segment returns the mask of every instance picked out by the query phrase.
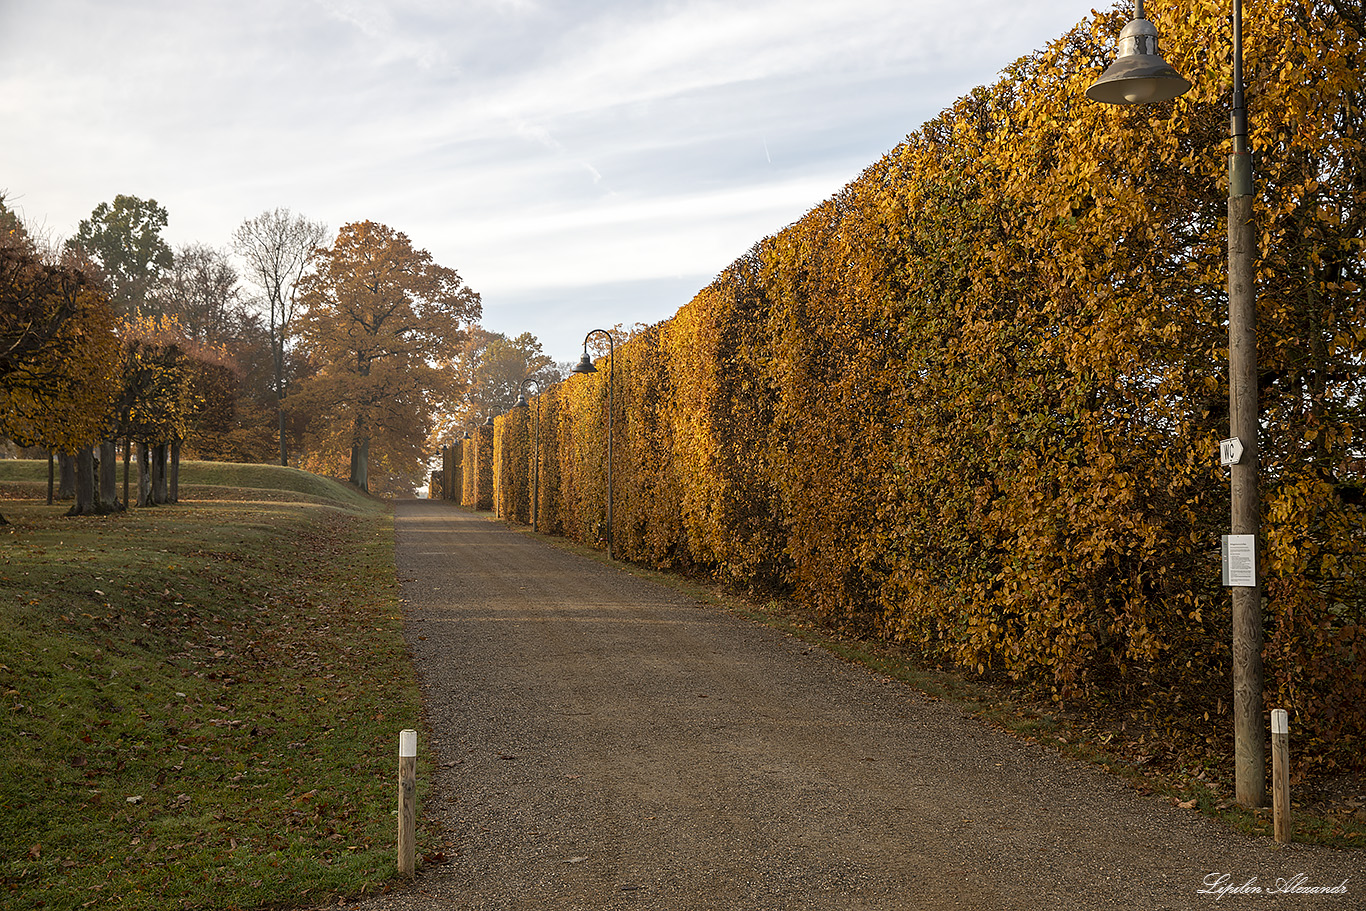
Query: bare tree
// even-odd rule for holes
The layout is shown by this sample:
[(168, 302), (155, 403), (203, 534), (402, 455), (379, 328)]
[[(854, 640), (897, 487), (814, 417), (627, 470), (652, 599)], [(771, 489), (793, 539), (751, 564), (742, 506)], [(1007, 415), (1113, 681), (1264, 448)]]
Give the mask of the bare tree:
[(175, 250), (173, 265), (158, 293), (164, 300), (162, 311), (177, 318), (188, 339), (206, 346), (223, 345), (234, 337), (241, 320), (240, 312), (243, 306), (240, 296), (237, 273), (223, 252), (204, 244), (190, 244)]
[(288, 208), (277, 208), (245, 221), (234, 234), (233, 249), (246, 263), (245, 278), (262, 290), (269, 309), (269, 334), (274, 362), (276, 403), (278, 417), (280, 461), (283, 466), (288, 464), (283, 400), (286, 396), (285, 369), (285, 353), (290, 341), (299, 281), (313, 260), (316, 251), (327, 239), (327, 226), (292, 214)]

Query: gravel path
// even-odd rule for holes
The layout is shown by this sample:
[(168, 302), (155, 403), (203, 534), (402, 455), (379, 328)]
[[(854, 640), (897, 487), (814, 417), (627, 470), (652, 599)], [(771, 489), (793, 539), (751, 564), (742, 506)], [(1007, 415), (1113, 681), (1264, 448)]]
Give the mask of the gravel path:
[[(789, 638), (600, 563), (561, 551), (438, 500), (396, 505), (397, 558), (410, 640), (441, 766), (424, 814), (441, 818), (452, 844), (452, 861), (420, 874), (410, 890), (369, 900), (361, 906), (376, 911), (447, 909), (1007, 909), (1366, 908), (1366, 859), (1364, 855), (1238, 836), (1194, 813), (1136, 793), (1093, 769), (994, 731), (960, 711)], [(1301, 874), (1300, 887), (1336, 887), (1346, 881), (1346, 894), (1310, 895), (1273, 889)], [(1223, 886), (1251, 886), (1261, 893), (1202, 892), (1224, 875)]]

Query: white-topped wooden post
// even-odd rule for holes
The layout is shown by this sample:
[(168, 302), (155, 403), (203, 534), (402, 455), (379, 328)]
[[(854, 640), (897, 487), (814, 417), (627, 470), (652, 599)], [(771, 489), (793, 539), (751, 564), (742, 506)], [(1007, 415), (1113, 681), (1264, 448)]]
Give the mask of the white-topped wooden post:
[(402, 875), (412, 875), (415, 871), (415, 807), (417, 736), (416, 730), (404, 730), (400, 733), (399, 756), (399, 811), (397, 851), (398, 855), (398, 872)]
[(1291, 808), (1289, 779), (1288, 713), (1282, 709), (1274, 709), (1271, 714), (1272, 738), (1272, 772), (1274, 837), (1276, 842), (1287, 843), (1291, 841)]

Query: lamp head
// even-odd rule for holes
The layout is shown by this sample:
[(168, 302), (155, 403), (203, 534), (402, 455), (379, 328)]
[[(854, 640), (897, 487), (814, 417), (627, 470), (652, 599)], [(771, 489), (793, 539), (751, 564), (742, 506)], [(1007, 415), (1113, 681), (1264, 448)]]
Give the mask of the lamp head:
[(524, 395), (520, 392), (518, 398), (513, 407), (524, 409), (529, 408), (529, 404)]
[(586, 374), (589, 373), (596, 373), (597, 370), (588, 353), (585, 351), (578, 365), (573, 370), (573, 372)]
[(490, 427), (494, 427), (494, 417), (490, 414), (487, 418), (484, 426)]
[(1159, 51), (1157, 30), (1149, 20), (1140, 17), (1130, 21), (1122, 31), (1118, 39), (1116, 59), (1086, 91), (1087, 97), (1098, 102), (1123, 105), (1166, 101), (1183, 94), (1191, 88), (1191, 84), (1166, 63)]

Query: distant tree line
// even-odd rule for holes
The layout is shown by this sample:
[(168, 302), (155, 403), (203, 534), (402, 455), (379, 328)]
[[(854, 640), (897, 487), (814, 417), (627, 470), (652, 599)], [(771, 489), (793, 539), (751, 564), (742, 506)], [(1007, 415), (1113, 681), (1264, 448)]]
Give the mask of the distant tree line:
[(508, 406), (505, 390), (552, 367), (534, 338), (525, 334), (512, 341), (480, 329), (481, 299), (460, 277), (393, 228), (367, 221), (345, 225), (332, 240), (326, 227), (281, 207), (243, 221), (224, 250), (196, 242), (173, 250), (163, 237), (169, 213), (154, 200), (122, 195), (99, 206), (62, 242), (30, 230), (0, 195), (0, 439), (31, 457), (54, 456), (52, 497), (74, 499), (71, 515), (85, 515), (176, 502), (181, 457), (293, 465), (350, 481), (376, 494), (409, 493), (427, 475), (426, 454), (431, 439)]

